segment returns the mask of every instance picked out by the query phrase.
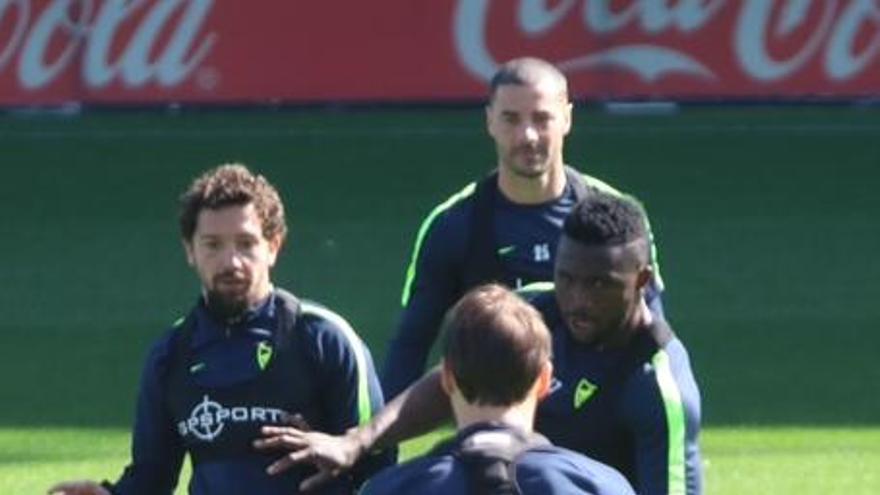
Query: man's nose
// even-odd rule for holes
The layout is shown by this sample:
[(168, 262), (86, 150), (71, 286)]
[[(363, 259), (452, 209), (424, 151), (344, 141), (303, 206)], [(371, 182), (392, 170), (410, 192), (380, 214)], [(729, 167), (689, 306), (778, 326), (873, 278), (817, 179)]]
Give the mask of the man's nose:
[(591, 289), (579, 284), (573, 290), (573, 298), (577, 306), (587, 311), (593, 308), (595, 302)]
[(223, 263), (224, 261), (224, 268), (233, 268), (237, 269), (242, 267), (243, 262), (243, 258), (241, 253), (234, 246), (224, 250)]
[(539, 136), (536, 127), (530, 123), (525, 123), (527, 124), (522, 125), (520, 132), (520, 138), (523, 142), (530, 143), (534, 143), (538, 141)]

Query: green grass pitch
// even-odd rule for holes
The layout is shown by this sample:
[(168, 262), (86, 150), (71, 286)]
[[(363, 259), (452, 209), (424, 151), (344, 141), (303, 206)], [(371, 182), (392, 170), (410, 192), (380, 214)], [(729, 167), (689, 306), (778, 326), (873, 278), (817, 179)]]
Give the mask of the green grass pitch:
[[(0, 116), (2, 272), (0, 319), (0, 494), (41, 493), (56, 480), (72, 477), (116, 478), (127, 460), (129, 426), (138, 374), (148, 344), (192, 303), (198, 288), (181, 255), (174, 218), (176, 197), (198, 171), (225, 161), (244, 161), (279, 185), (289, 210), (291, 234), (275, 274), (276, 283), (330, 306), (351, 320), (380, 361), (397, 312), (403, 272), (417, 225), (432, 206), (493, 165), (493, 149), (483, 130), (480, 109), (454, 110), (185, 112), (181, 114), (108, 112), (79, 116)], [(878, 282), (880, 151), (880, 111), (837, 107), (687, 108), (679, 115), (611, 116), (589, 109), (580, 110), (565, 153), (570, 163), (644, 199), (658, 237), (669, 318), (688, 346), (703, 393), (708, 494), (880, 493), (880, 395)], [(433, 437), (406, 444), (406, 456), (425, 450)]]

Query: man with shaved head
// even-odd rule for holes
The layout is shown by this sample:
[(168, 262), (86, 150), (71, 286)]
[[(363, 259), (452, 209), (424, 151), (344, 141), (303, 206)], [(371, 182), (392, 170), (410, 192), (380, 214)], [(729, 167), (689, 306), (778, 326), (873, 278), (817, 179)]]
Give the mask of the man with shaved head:
[[(401, 300), (403, 308), (395, 335), (390, 342), (382, 376), (384, 394), (390, 400), (424, 373), (428, 354), (437, 336), (442, 315), (469, 288), (492, 281), (516, 288), (536, 282), (552, 280), (553, 266), (563, 220), (576, 202), (594, 190), (616, 192), (613, 188), (566, 165), (563, 156), (564, 141), (572, 126), (572, 108), (565, 76), (552, 64), (536, 58), (518, 58), (501, 65), (489, 83), (488, 103), (485, 108), (487, 132), (495, 142), (497, 161), (495, 169), (483, 179), (469, 184), (433, 209), (420, 226), (406, 276)], [(648, 304), (656, 314), (663, 315), (660, 294), (663, 285), (656, 264), (656, 258), (652, 258), (655, 275), (646, 294)]]

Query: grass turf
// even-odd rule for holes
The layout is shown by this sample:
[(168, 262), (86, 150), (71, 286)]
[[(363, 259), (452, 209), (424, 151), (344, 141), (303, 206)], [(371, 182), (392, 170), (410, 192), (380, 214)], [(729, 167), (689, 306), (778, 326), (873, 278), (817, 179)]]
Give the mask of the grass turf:
[[(880, 473), (876, 468), (880, 463), (880, 428), (778, 427), (716, 427), (705, 429), (703, 436), (707, 495), (736, 495), (744, 493), (803, 494), (844, 493), (850, 495), (873, 495), (880, 491)], [(53, 480), (86, 477), (97, 479), (115, 475), (124, 466), (128, 447), (128, 433), (125, 429), (69, 428), (0, 429), (0, 494), (43, 494)], [(440, 435), (431, 435), (405, 443), (402, 452), (406, 459), (429, 448)], [(186, 470), (176, 494), (183, 495), (188, 474)]]
[[(224, 161), (241, 160), (263, 172), (279, 186), (288, 205), (292, 233), (274, 276), (277, 283), (333, 307), (352, 321), (380, 361), (395, 318), (404, 268), (419, 220), (438, 202), (492, 166), (493, 152), (477, 109), (464, 110), (329, 112), (98, 113), (75, 117), (0, 117), (4, 180), (0, 181), (0, 234), (4, 240), (0, 305), (1, 483), (30, 479), (43, 486), (93, 465), (84, 475), (115, 476), (124, 462), (125, 448), (91, 465), (88, 454), (71, 447), (64, 456), (85, 463), (68, 470), (50, 462), (53, 446), (66, 443), (51, 432), (83, 431), (78, 442), (100, 451), (104, 444), (89, 431), (129, 427), (138, 375), (147, 345), (191, 303), (198, 288), (181, 255), (174, 222), (176, 196), (198, 171)], [(728, 483), (777, 487), (749, 472), (795, 471), (781, 493), (795, 493), (813, 478), (804, 475), (800, 459), (757, 448), (763, 443), (775, 447), (775, 432), (806, 423), (801, 446), (835, 441), (836, 434), (849, 443), (878, 425), (880, 369), (877, 365), (880, 264), (872, 262), (880, 245), (876, 188), (880, 180), (880, 113), (874, 109), (789, 107), (687, 109), (681, 115), (622, 117), (580, 110), (565, 153), (572, 164), (644, 199), (659, 240), (667, 292), (664, 299), (673, 324), (689, 348), (703, 393), (711, 491), (733, 489)], [(737, 434), (748, 439), (731, 469), (722, 470), (712, 449), (713, 435), (728, 439), (723, 450), (734, 457)], [(823, 478), (868, 481), (854, 458), (853, 467), (838, 474), (822, 469)], [(759, 454), (763, 467), (749, 466), (748, 448)], [(754, 436), (728, 428), (755, 424)], [(47, 444), (45, 449), (18, 448), (35, 441)], [(835, 456), (812, 457), (842, 467)], [(0, 493), (33, 493), (30, 486)], [(737, 479), (713, 473), (741, 473)], [(863, 441), (878, 443), (872, 432)]]

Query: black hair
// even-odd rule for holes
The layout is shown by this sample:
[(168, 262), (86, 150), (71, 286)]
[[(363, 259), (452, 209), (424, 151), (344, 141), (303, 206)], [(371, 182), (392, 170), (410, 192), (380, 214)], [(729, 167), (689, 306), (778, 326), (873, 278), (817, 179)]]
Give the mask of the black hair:
[(530, 57), (523, 57), (511, 60), (501, 65), (491, 79), (489, 85), (489, 101), (492, 101), (499, 87), (505, 85), (536, 85), (543, 81), (548, 79), (558, 86), (563, 96), (568, 99), (568, 85), (565, 75), (551, 63), (541, 59)]
[(571, 239), (588, 246), (612, 246), (628, 244), (638, 240), (647, 240), (648, 236), (647, 218), (643, 206), (631, 196), (590, 189), (586, 197), (575, 206), (564, 221), (563, 233)]

